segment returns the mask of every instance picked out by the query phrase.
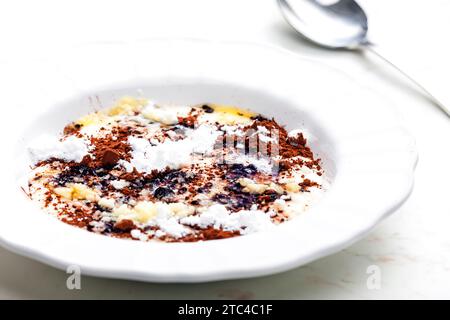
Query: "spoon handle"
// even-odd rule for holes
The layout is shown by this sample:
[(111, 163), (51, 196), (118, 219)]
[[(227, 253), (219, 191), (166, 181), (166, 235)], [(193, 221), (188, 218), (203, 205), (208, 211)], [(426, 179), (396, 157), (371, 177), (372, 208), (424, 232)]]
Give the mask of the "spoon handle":
[(419, 89), (436, 105), (450, 117), (450, 91), (446, 85), (442, 83), (438, 83), (435, 81), (431, 81), (422, 75), (416, 74), (412, 75), (412, 76), (401, 69), (396, 64), (379, 52), (379, 49), (372, 43), (368, 42), (365, 46), (366, 50), (367, 49), (399, 72)]

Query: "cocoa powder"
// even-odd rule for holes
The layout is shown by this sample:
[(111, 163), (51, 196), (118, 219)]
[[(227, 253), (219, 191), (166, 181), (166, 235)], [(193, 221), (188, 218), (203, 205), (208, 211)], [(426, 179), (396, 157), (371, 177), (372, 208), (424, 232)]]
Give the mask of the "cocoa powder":
[(114, 224), (114, 228), (125, 232), (130, 231), (135, 228), (134, 222), (132, 220), (124, 219), (119, 221)]
[(93, 157), (89, 156), (89, 155), (84, 158), (82, 162), (83, 164), (92, 168), (110, 168), (117, 164), (120, 159), (129, 160), (130, 158), (129, 153), (131, 149), (127, 141), (131, 131), (124, 127), (118, 127), (113, 129), (111, 133), (101, 138), (93, 137), (89, 140), (94, 148), (92, 152)]

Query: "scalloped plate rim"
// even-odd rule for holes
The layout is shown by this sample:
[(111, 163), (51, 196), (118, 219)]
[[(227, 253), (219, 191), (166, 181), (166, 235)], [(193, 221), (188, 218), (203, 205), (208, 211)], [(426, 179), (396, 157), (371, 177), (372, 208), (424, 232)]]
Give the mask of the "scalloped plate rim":
[[(391, 203), (385, 211), (381, 213), (372, 221), (368, 222), (365, 228), (360, 229), (357, 233), (350, 235), (339, 242), (305, 256), (300, 256), (295, 258), (291, 258), (288, 263), (278, 263), (275, 261), (270, 265), (262, 265), (258, 268), (256, 267), (244, 271), (240, 270), (214, 270), (210, 272), (203, 272), (200, 274), (192, 273), (165, 274), (131, 270), (120, 270), (113, 268), (109, 269), (104, 266), (94, 266), (82, 265), (83, 274), (93, 275), (102, 277), (128, 279), (145, 281), (160, 282), (199, 282), (260, 276), (271, 274), (284, 271), (312, 261), (340, 250), (360, 239), (370, 231), (380, 221), (393, 212), (406, 201), (413, 188), (413, 173), (417, 160), (417, 152), (414, 147), (410, 150), (410, 168), (404, 171), (410, 170), (405, 186), (399, 193), (398, 197), (395, 202)], [(16, 240), (9, 238), (5, 238), (4, 234), (0, 234), (0, 241), (1, 245), (14, 252), (29, 257), (61, 269), (71, 262), (57, 257), (57, 256), (46, 253), (45, 248), (41, 248), (39, 252)], [(239, 46), (247, 46), (258, 47), (262, 50), (271, 50), (279, 54), (288, 55), (292, 59), (298, 59), (320, 65), (320, 68), (328, 69), (334, 69), (313, 59), (307, 59), (291, 52), (283, 49), (267, 45), (236, 41), (213, 41), (197, 39), (171, 39), (159, 39), (145, 40), (144, 43), (155, 41), (163, 41), (197, 43), (212, 45)], [(402, 129), (404, 136), (413, 141), (413, 139), (399, 123), (396, 127)], [(116, 45), (127, 45), (127, 42), (110, 42)], [(335, 72), (342, 74), (347, 77), (349, 76), (335, 69)], [(315, 207), (309, 211), (316, 211)], [(93, 43), (89, 45), (102, 45)], [(231, 240), (219, 240), (222, 242)]]

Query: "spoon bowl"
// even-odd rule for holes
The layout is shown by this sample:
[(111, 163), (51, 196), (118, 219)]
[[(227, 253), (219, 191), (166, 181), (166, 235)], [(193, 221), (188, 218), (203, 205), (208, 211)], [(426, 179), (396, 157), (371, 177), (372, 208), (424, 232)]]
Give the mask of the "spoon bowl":
[(291, 26), (307, 39), (320, 45), (329, 48), (340, 48), (355, 49), (367, 42), (367, 32), (368, 30), (367, 17), (362, 8), (355, 2), (351, 0), (343, 0), (331, 3), (323, 1), (303, 0), (278, 0), (280, 9), (286, 20)]

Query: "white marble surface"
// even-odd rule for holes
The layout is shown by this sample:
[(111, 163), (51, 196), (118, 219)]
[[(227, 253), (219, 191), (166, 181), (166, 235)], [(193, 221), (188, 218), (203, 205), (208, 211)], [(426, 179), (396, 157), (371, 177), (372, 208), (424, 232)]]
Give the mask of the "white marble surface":
[[(65, 273), (0, 249), (0, 298), (248, 298), (354, 299), (367, 298), (450, 298), (450, 205), (449, 201), (450, 161), (450, 120), (411, 86), (388, 67), (369, 54), (327, 51), (306, 43), (289, 29), (281, 18), (274, 0), (212, 0), (72, 1), (19, 1), (0, 2), (0, 37), (2, 41), (0, 61), (46, 53), (57, 47), (88, 41), (134, 39), (166, 36), (245, 40), (270, 43), (322, 61), (344, 70), (364, 83), (387, 96), (396, 104), (397, 112), (404, 118), (406, 126), (416, 137), (420, 155), (416, 173), (416, 184), (412, 195), (402, 208), (373, 231), (367, 238), (339, 253), (285, 273), (256, 279), (188, 285), (145, 284), (135, 282), (82, 277), (82, 290), (67, 290)], [(368, 11), (372, 39), (404, 65), (427, 75), (435, 81), (450, 83), (450, 45), (448, 39), (450, 2), (445, 0), (371, 0), (360, 0), (361, 5)], [(371, 265), (377, 265), (381, 271), (381, 289), (368, 290), (366, 269)]]

